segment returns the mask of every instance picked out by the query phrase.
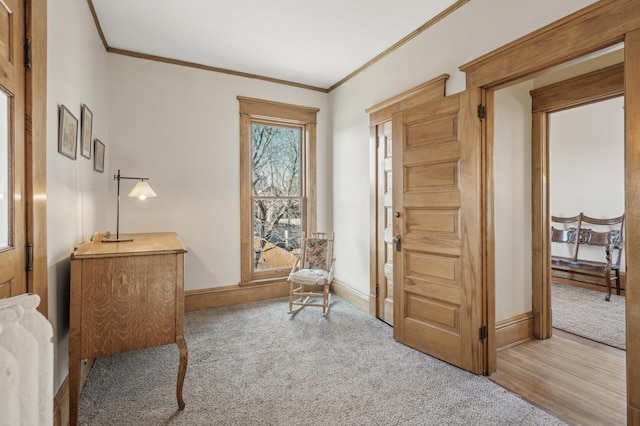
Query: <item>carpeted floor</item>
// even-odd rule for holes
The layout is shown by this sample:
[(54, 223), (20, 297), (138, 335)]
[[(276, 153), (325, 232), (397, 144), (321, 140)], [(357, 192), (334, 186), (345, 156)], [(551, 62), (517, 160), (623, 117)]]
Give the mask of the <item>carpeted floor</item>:
[(189, 361), (184, 390), (185, 410), (178, 413), (175, 396), (178, 350), (174, 345), (121, 354), (97, 359), (82, 393), (80, 404), (80, 424), (93, 425), (427, 425), (563, 425), (561, 421), (482, 376), (473, 375), (394, 341), (391, 327), (334, 295), (329, 314), (324, 319), (318, 309), (308, 307), (293, 317), (287, 314), (288, 305), (284, 299), (187, 313), (185, 335), (189, 348)]
[(625, 340), (625, 297), (612, 294), (610, 302), (604, 301), (605, 293), (566, 285), (552, 283), (552, 327), (621, 349), (626, 349)]

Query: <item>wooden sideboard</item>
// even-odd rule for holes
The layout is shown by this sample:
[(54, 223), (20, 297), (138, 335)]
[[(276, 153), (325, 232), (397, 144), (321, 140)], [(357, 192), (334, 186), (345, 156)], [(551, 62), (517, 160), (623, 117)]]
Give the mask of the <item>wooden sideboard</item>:
[(173, 343), (178, 345), (180, 356), (176, 393), (179, 410), (183, 409), (182, 389), (187, 366), (188, 351), (184, 337), (184, 258), (185, 248), (176, 233), (150, 233), (146, 234), (129, 234), (123, 237), (134, 238), (131, 242), (111, 242), (91, 241), (83, 243), (75, 248), (71, 256), (69, 364), (69, 395), (70, 425), (77, 425), (81, 360)]

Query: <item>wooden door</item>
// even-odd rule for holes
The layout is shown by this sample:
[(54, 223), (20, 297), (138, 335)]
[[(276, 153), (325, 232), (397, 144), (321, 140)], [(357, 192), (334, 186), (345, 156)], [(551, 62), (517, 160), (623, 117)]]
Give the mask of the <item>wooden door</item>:
[(27, 289), (26, 262), (25, 159), (25, 76), (24, 58), (25, 20), (23, 0), (2, 0), (0, 4), (0, 298), (25, 293)]
[(481, 122), (476, 113), (481, 100), (481, 90), (473, 89), (464, 92), (398, 112), (393, 115), (393, 136), (394, 204), (399, 216), (395, 219), (394, 232), (397, 244), (394, 248), (394, 337), (400, 342), (467, 370), (479, 374), (485, 372), (486, 348), (485, 328), (481, 328), (483, 317), (483, 299), (485, 292), (482, 276), (482, 250), (481, 169), (482, 153)]
[(377, 125), (377, 153), (378, 165), (377, 178), (378, 222), (377, 226), (378, 244), (377, 274), (378, 318), (393, 326), (393, 216), (393, 208), (392, 189), (393, 185), (392, 176), (392, 127), (391, 120)]

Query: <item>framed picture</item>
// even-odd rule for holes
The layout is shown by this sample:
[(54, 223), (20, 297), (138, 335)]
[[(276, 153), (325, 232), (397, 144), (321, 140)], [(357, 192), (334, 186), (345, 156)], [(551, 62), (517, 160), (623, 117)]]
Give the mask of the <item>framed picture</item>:
[(86, 104), (83, 103), (81, 113), (81, 155), (87, 158), (91, 158), (92, 125), (93, 114)]
[(94, 143), (94, 164), (93, 168), (97, 171), (102, 173), (104, 170), (105, 146), (102, 142), (95, 138)]
[(59, 129), (58, 152), (74, 160), (76, 159), (77, 149), (78, 119), (62, 104), (59, 111)]

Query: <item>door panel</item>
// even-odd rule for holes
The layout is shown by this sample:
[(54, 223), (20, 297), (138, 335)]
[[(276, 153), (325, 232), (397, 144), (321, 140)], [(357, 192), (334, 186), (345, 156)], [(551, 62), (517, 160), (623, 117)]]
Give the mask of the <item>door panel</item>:
[(25, 164), (25, 145), (24, 141), (25, 119), (25, 77), (23, 44), (25, 33), (24, 1), (19, 0), (2, 0), (0, 4), (0, 95), (0, 127), (1, 137), (5, 141), (0, 146), (0, 297), (25, 293), (27, 288), (26, 271), (26, 261)]
[(377, 125), (378, 150), (377, 155), (378, 159), (378, 215), (379, 219), (378, 228), (381, 232), (382, 239), (378, 243), (378, 264), (383, 266), (378, 272), (378, 299), (382, 305), (378, 309), (380, 319), (393, 326), (393, 223), (394, 219), (393, 202), (393, 190), (392, 155), (393, 149), (391, 120)]
[(394, 251), (394, 336), (396, 340), (474, 373), (482, 373), (485, 369), (485, 343), (479, 339), (479, 330), (482, 323), (482, 304), (484, 289), (482, 280), (481, 197), (481, 122), (474, 114), (481, 98), (480, 90), (471, 90), (395, 113), (393, 117), (393, 136), (394, 204), (400, 216), (395, 219), (394, 232), (401, 240), (400, 250)]

